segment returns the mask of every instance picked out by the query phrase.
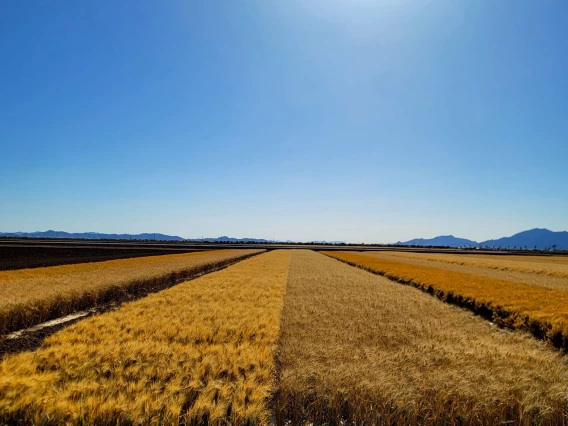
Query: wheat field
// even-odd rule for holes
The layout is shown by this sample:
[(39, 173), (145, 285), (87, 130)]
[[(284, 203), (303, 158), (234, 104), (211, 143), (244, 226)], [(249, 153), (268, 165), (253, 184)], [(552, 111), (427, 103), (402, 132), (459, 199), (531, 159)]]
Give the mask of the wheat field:
[(141, 292), (163, 288), (179, 282), (183, 278), (222, 266), (263, 251), (264, 250), (220, 250), (214, 251), (144, 257), (40, 268), (0, 271), (0, 335), (101, 304), (124, 300)]
[(440, 299), (466, 307), (484, 316), (488, 317), (501, 326), (528, 331), (560, 348), (568, 348), (568, 292), (495, 279), (436, 268), (421, 266), (379, 258), (367, 254), (342, 252), (322, 252), (332, 257), (380, 274), (397, 281), (415, 286), (436, 295)]
[(87, 319), (51, 336), (38, 351), (9, 357), (0, 363), (0, 423), (37, 424), (62, 424), (67, 423), (89, 425), (133, 424), (153, 425), (164, 424), (260, 425), (268, 423), (270, 414), (267, 403), (274, 386), (274, 363), (280, 318), (291, 252), (279, 251), (260, 255), (224, 269), (124, 305), (120, 309)]
[[(568, 364), (564, 355), (527, 333), (502, 330), (467, 310), (445, 303), (411, 286), (400, 285), (384, 277), (364, 271), (361, 267), (385, 273), (385, 268), (424, 283), (431, 279), (445, 286), (448, 271), (394, 262), (358, 253), (332, 252), (327, 256), (307, 250), (276, 250), (242, 261), (231, 266), (125, 304), (119, 308), (81, 321), (48, 337), (37, 351), (8, 356), (0, 364), (0, 424), (163, 425), (409, 425), (568, 424)], [(478, 289), (473, 281), (464, 288)]]
[(567, 423), (568, 367), (559, 354), (527, 334), (504, 332), (469, 312), (442, 302), (410, 286), (403, 286), (311, 251), (295, 251), (292, 257), (282, 318), (279, 351), (279, 386), (274, 403), (278, 424), (308, 425), (338, 424), (457, 425), (521, 424), (561, 425)]
[[(439, 254), (440, 258), (430, 257), (435, 254), (419, 253), (399, 253), (383, 251), (367, 251), (360, 253), (383, 259), (406, 263), (414, 265), (443, 269), (473, 275), (496, 279), (506, 281), (516, 282), (553, 289), (568, 291), (568, 279), (559, 275), (553, 275), (535, 272), (535, 268), (525, 268), (525, 270), (520, 270), (513, 267), (507, 267), (506, 260), (501, 260), (500, 268), (484, 266), (484, 261), (476, 262), (477, 255), (465, 255)], [(546, 262), (539, 263), (537, 257), (536, 262), (530, 262), (546, 267)], [(447, 260), (444, 256), (448, 256)]]
[(428, 260), (460, 265), (478, 266), (503, 271), (515, 271), (564, 278), (568, 278), (568, 257), (562, 256), (494, 255), (485, 255), (470, 254), (464, 255), (448, 253), (419, 253), (397, 252), (384, 252), (391, 255), (403, 258)]

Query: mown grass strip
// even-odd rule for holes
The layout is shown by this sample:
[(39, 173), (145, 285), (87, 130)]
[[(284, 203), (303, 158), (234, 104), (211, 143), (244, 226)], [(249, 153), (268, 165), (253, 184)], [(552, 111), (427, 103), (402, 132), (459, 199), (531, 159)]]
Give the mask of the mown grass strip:
[(503, 327), (525, 330), (561, 349), (568, 350), (568, 293), (560, 290), (551, 289), (467, 274), (436, 268), (426, 267), (378, 258), (358, 253), (338, 252), (321, 252), (327, 255), (350, 264), (387, 277), (397, 282), (414, 286), (434, 295), (444, 301), (467, 308)]
[(151, 292), (169, 287), (193, 276), (211, 271), (259, 253), (264, 250), (221, 250), (215, 251), (125, 259), (102, 262), (9, 271), (0, 271), (0, 335), (6, 334), (75, 312), (114, 302), (119, 302)]
[(310, 251), (295, 251), (292, 257), (282, 316), (279, 352), (279, 385), (274, 400), (277, 425), (483, 425), (516, 424), (562, 425), (568, 422), (568, 367), (558, 352), (526, 333), (507, 333), (464, 310), (456, 308), (409, 286), (404, 286)]
[(288, 272), (290, 251), (273, 251), (125, 305), (116, 311), (87, 319), (51, 336), (37, 352), (10, 356), (0, 363), (0, 423), (39, 424), (180, 424), (247, 425), (267, 424), (270, 416), (266, 401), (273, 390), (273, 372), (280, 317)]

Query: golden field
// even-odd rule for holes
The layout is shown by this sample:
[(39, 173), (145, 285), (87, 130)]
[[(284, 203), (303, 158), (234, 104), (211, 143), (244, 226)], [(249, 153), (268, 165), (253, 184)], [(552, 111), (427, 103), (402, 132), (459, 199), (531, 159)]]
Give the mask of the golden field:
[[(188, 281), (71, 325), (47, 338), (37, 351), (10, 355), (0, 362), (0, 424), (165, 425), (481, 425), (495, 424), (540, 425), (568, 425), (568, 363), (563, 353), (523, 332), (503, 330), (471, 312), (441, 301), (411, 286), (400, 285), (363, 268), (430, 291), (447, 301), (479, 304), (504, 325), (525, 328), (528, 324), (510, 323), (516, 317), (492, 303), (490, 298), (509, 297), (528, 288), (549, 294), (551, 304), (563, 292), (378, 258), (371, 254), (327, 252), (327, 256), (307, 250), (276, 250), (242, 261), (223, 270)], [(507, 302), (537, 301), (536, 297), (524, 295)]]
[(0, 363), (0, 423), (29, 424), (73, 424), (102, 425), (119, 424), (252, 425), (268, 423), (270, 413), (266, 405), (274, 384), (274, 364), (280, 317), (291, 255), (290, 251), (275, 251), (249, 259), (221, 271), (215, 272), (127, 304), (115, 311), (89, 318), (51, 336), (38, 351), (11, 356)]
[(214, 251), (123, 259), (100, 262), (6, 271), (0, 271), (0, 335), (81, 310), (109, 302), (125, 300), (134, 295), (170, 286), (183, 279), (230, 263), (238, 259), (250, 256), (264, 250), (221, 250)]
[[(508, 256), (503, 259), (499, 268), (484, 266), (485, 261), (476, 262), (478, 255), (431, 254), (427, 253), (406, 253), (383, 251), (366, 251), (365, 254), (371, 256), (383, 259), (396, 261), (416, 265), (449, 270), (457, 272), (501, 280), (515, 282), (559, 290), (568, 291), (568, 279), (559, 275), (553, 275), (535, 272), (537, 268), (521, 270), (514, 268), (514, 264), (519, 262), (515, 261), (507, 262)], [(545, 256), (528, 256), (526, 257), (535, 260), (531, 263), (546, 267), (547, 262), (540, 262), (540, 258)], [(495, 263), (490, 259), (486, 259), (491, 263)]]
[(526, 330), (558, 347), (566, 348), (568, 344), (568, 292), (495, 279), (436, 268), (414, 265), (380, 258), (360, 253), (336, 252), (321, 252), (327, 255), (380, 274), (397, 281), (415, 286), (434, 294), (443, 300), (466, 307), (486, 317), (490, 317), (497, 324), (510, 328)]
[(279, 354), (279, 387), (274, 401), (277, 424), (327, 424), (382, 424), (413, 425), (566, 424), (568, 411), (568, 367), (561, 356), (547, 345), (523, 333), (506, 333), (469, 312), (442, 302), (412, 287), (399, 285), (387, 279), (346, 265), (314, 252), (296, 251), (292, 256), (282, 318)]
[(553, 277), (568, 278), (568, 256), (549, 256), (493, 255), (485, 255), (468, 254), (464, 255), (449, 253), (423, 253), (385, 252), (398, 257), (405, 258), (423, 259), (453, 264), (464, 265), (479, 266), (504, 271), (516, 271), (528, 273), (547, 275)]

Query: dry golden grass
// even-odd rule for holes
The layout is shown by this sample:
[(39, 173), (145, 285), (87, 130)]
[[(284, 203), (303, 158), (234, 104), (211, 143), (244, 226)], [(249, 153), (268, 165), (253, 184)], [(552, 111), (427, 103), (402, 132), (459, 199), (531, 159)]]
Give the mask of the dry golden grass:
[[(474, 264), (477, 256), (471, 255), (463, 255), (441, 254), (440, 259), (432, 257), (431, 254), (411, 253), (399, 253), (380, 251), (375, 252), (363, 252), (367, 255), (384, 259), (408, 263), (416, 265), (443, 269), (501, 280), (517, 282), (554, 289), (568, 291), (568, 278), (541, 273), (529, 272), (527, 267), (525, 272), (515, 269), (507, 269), (505, 265), (500, 265), (500, 270), (495, 267), (482, 266), (479, 264)], [(490, 259), (481, 259), (486, 260), (492, 261)]]
[(0, 335), (74, 312), (110, 302), (125, 300), (134, 295), (170, 286), (189, 276), (201, 273), (264, 250), (220, 250), (215, 251), (145, 257), (89, 263), (7, 271), (0, 271)]
[(466, 307), (483, 316), (490, 318), (499, 325), (511, 328), (526, 330), (560, 348), (568, 348), (568, 292), (495, 279), (422, 266), (378, 258), (360, 253), (336, 252), (322, 252), (330, 256), (380, 274), (402, 283), (409, 284), (427, 291), (446, 301)]
[(279, 426), (289, 420), (292, 424), (337, 425), (344, 419), (344, 424), (455, 425), (535, 424), (558, 425), (567, 424), (568, 367), (561, 356), (547, 345), (519, 332), (505, 332), (469, 312), (437, 300), (412, 287), (399, 285), (388, 280), (309, 251), (295, 251), (292, 256), (282, 318), (279, 352), (279, 389), (274, 402)]
[(274, 375), (273, 370), (280, 318), (290, 259), (290, 251), (274, 251), (249, 259), (225, 269), (176, 286), (123, 306), (119, 310), (90, 318), (51, 336), (37, 352), (15, 355), (0, 362), (0, 423), (39, 424), (62, 424), (66, 423), (96, 425), (125, 424), (211, 424), (215, 425), (266, 424), (269, 418), (267, 399), (273, 389)]
[(485, 255), (463, 255), (447, 253), (417, 253), (389, 252), (389, 254), (404, 258), (424, 259), (454, 264), (463, 265), (479, 266), (504, 271), (516, 271), (535, 274), (539, 274), (562, 278), (568, 278), (568, 256), (525, 256)]

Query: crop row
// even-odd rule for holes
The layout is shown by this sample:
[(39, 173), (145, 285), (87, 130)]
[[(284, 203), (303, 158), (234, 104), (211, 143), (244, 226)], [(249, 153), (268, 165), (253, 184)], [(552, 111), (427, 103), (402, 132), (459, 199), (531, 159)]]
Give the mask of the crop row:
[(38, 324), (45, 321), (103, 304), (123, 301), (153, 291), (163, 289), (196, 275), (214, 270), (263, 251), (264, 250), (221, 250), (215, 251), (147, 257), (41, 268), (6, 271), (0, 271), (0, 335)]
[(352, 265), (383, 275), (398, 282), (412, 285), (430, 293), (445, 301), (467, 308), (504, 327), (525, 330), (559, 348), (568, 348), (568, 293), (563, 291), (468, 274), (436, 268), (414, 265), (375, 257), (359, 253), (337, 252), (321, 252)]
[(418, 259), (434, 261), (452, 264), (478, 266), (503, 271), (515, 271), (562, 278), (568, 278), (568, 257), (564, 256), (510, 256), (472, 255), (424, 253), (387, 252), (388, 254), (403, 258)]
[(401, 425), (568, 424), (568, 366), (558, 352), (524, 332), (506, 333), (467, 311), (456, 308), (410, 286), (405, 286), (308, 250), (276, 250), (238, 263), (228, 268), (186, 282), (67, 327), (49, 337), (38, 351), (9, 356), (0, 362), (0, 424), (76, 424), (91, 425), (132, 424), (222, 425), (393, 424)]
[(279, 387), (274, 401), (277, 424), (438, 425), (536, 424), (565, 424), (567, 419), (568, 367), (553, 349), (525, 333), (504, 333), (484, 320), (464, 310), (456, 308), (409, 286), (403, 286), (313, 252), (301, 251), (292, 256), (282, 316), (279, 355)]
[(0, 423), (37, 424), (256, 424), (267, 423), (269, 415), (266, 402), (273, 389), (274, 360), (283, 295), (285, 291), (290, 252), (272, 252), (242, 262), (224, 270), (198, 278), (125, 305), (121, 309), (87, 319), (51, 336), (37, 352), (21, 354), (6, 358), (0, 365)]

